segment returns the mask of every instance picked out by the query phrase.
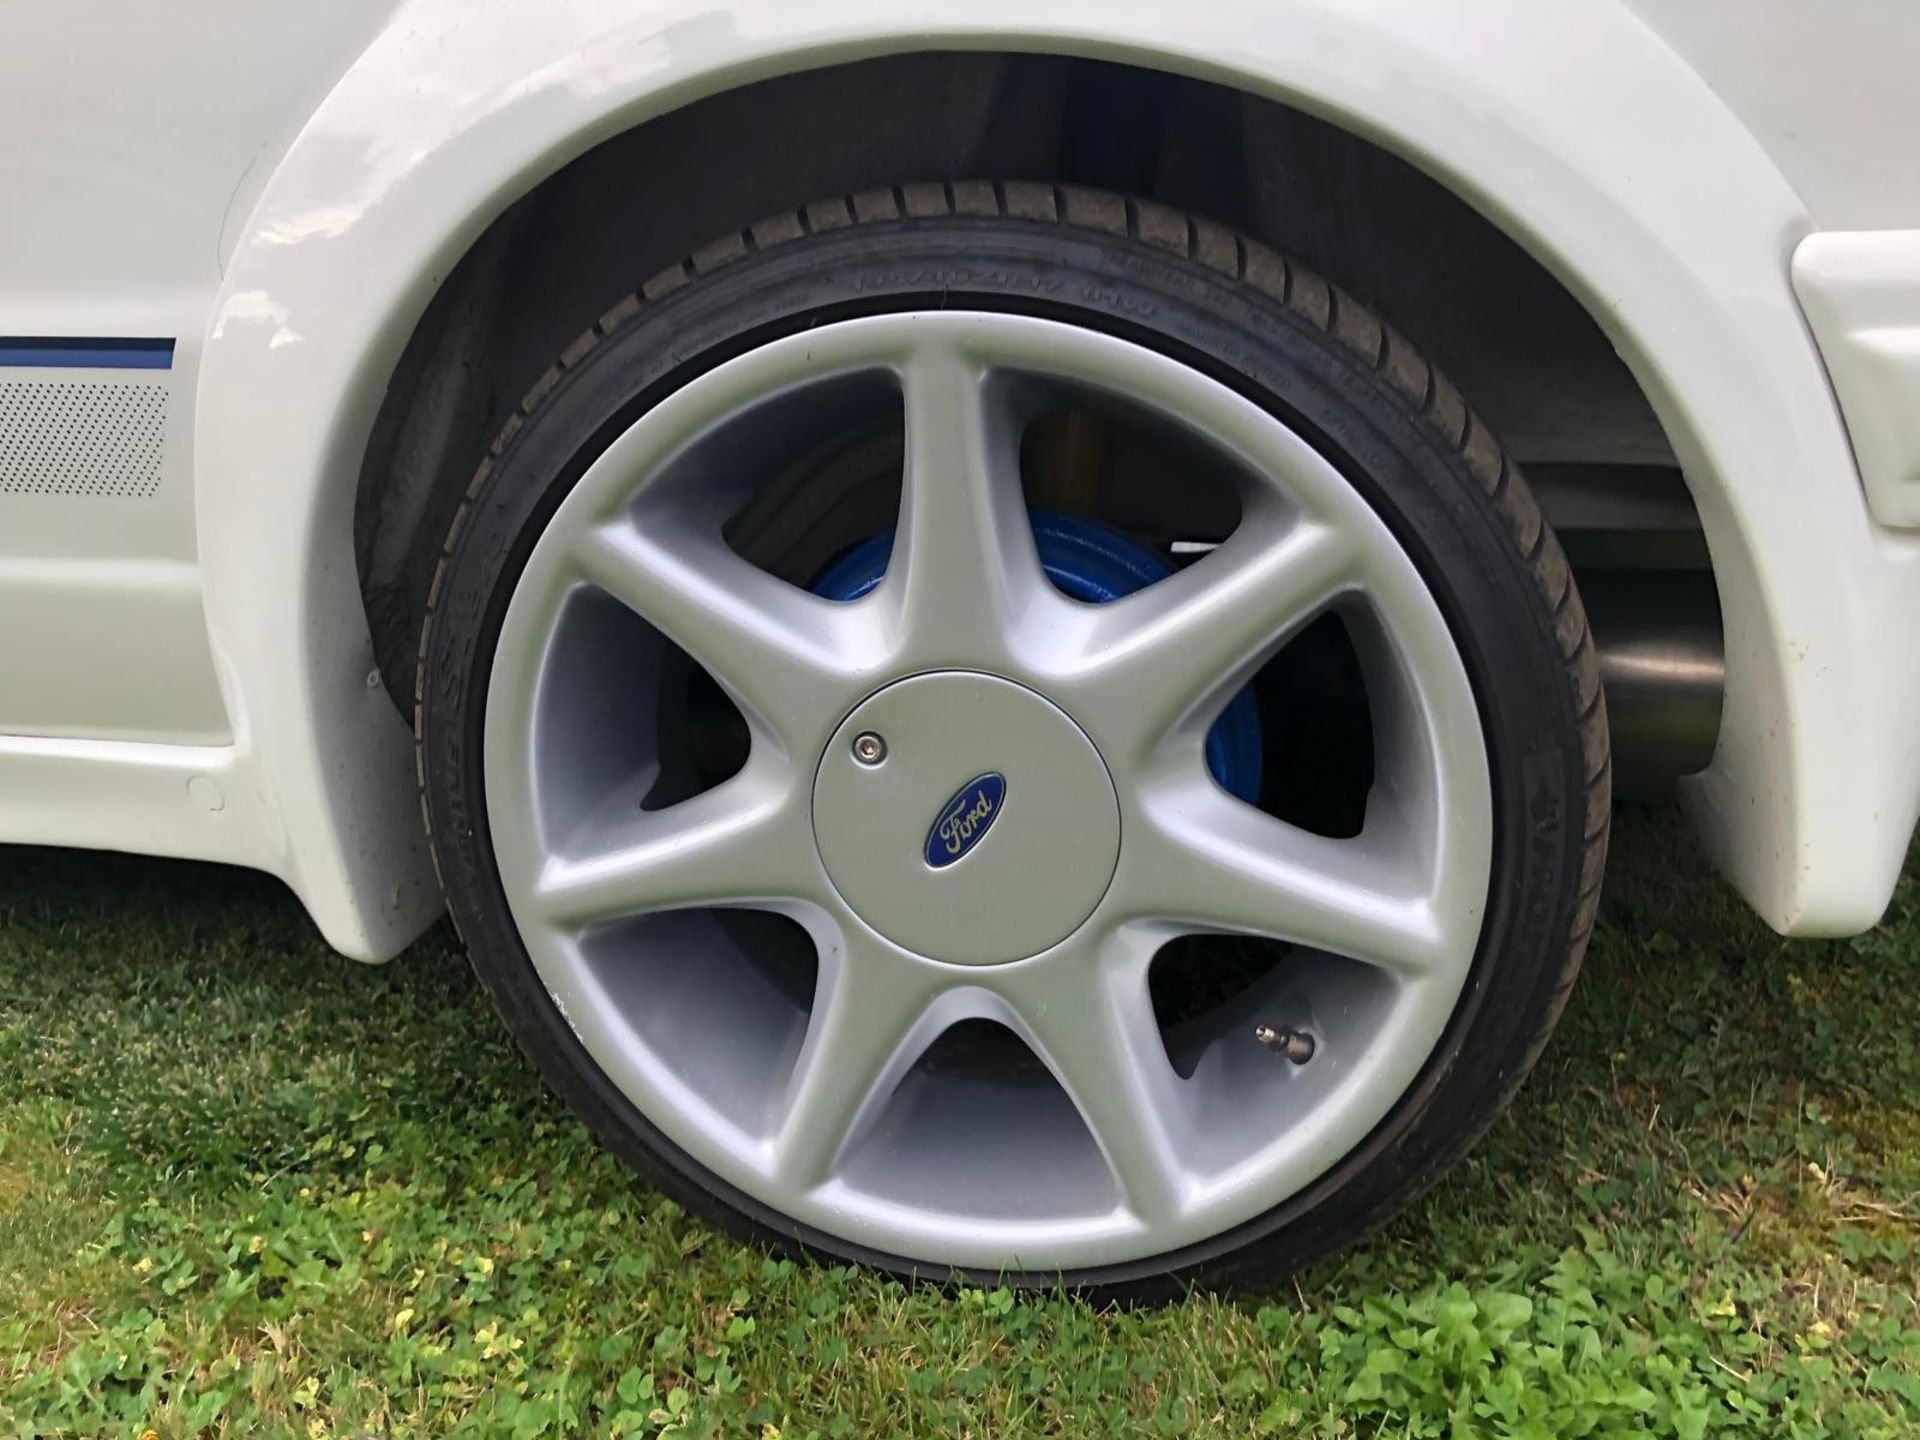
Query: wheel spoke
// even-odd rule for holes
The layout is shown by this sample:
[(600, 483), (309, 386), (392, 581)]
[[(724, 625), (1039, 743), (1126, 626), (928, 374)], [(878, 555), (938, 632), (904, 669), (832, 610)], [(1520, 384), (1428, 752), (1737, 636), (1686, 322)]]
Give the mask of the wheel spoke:
[(662, 910), (775, 903), (808, 897), (818, 885), (804, 808), (772, 765), (751, 766), (720, 786), (664, 809), (593, 822), (567, 853), (550, 855), (542, 865), (533, 890), (533, 902), (551, 925), (574, 929), (598, 921)]
[(916, 655), (926, 664), (989, 663), (1004, 655), (1007, 636), (1033, 607), (1054, 598), (1041, 571), (1021, 488), (1018, 427), (1011, 406), (981, 364), (940, 338), (915, 347), (902, 365), (906, 428), (906, 457), (898, 535), (884, 590), (898, 608), (901, 627)]
[(1246, 518), (1225, 544), (1178, 574), (1111, 604), (1083, 609), (1060, 688), (1115, 764), (1138, 764), (1169, 733), (1185, 726), (1196, 740), (1261, 663), (1338, 595), (1358, 581), (1355, 550), (1335, 527), (1284, 513), (1270, 501)]
[(1128, 910), (1140, 918), (1174, 922), (1191, 931), (1247, 934), (1282, 940), (1377, 965), (1407, 979), (1419, 979), (1460, 958), (1462, 934), (1477, 935), (1480, 902), (1446, 881), (1445, 868), (1427, 864), (1407, 825), (1383, 822), (1350, 839), (1328, 839), (1275, 819), (1222, 793), (1202, 775), (1157, 787), (1148, 796), (1125, 858)]
[(663, 512), (657, 524), (650, 513), (637, 522), (623, 518), (591, 529), (576, 542), (572, 556), (582, 576), (635, 611), (700, 663), (765, 732), (787, 737), (800, 749), (814, 730), (838, 718), (852, 686), (877, 665), (879, 647), (870, 622), (852, 607), (841, 607), (787, 584), (735, 555), (713, 529), (669, 522)]
[(872, 936), (839, 930), (820, 942), (820, 977), (811, 1020), (787, 1090), (771, 1146), (773, 1175), (783, 1184), (808, 1189), (829, 1180), (848, 1145), (875, 1119), (927, 1044), (960, 1014), (938, 980), (925, 966), (903, 962)]
[(1077, 965), (1060, 955), (1007, 973), (996, 986), (1011, 1010), (1011, 1021), (1060, 1082), (1102, 1150), (1130, 1211), (1144, 1224), (1164, 1223), (1181, 1213), (1186, 1177), (1178, 1137), (1191, 1131), (1192, 1122), (1159, 1033), (1146, 983), (1152, 948), (1135, 938), (1114, 936), (1103, 946), (1089, 945)]

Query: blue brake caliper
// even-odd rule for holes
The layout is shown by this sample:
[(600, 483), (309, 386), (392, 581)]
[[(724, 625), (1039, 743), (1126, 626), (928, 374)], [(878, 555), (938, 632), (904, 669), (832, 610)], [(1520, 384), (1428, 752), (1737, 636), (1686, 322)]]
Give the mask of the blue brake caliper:
[[(1048, 577), (1065, 595), (1088, 604), (1106, 604), (1167, 577), (1173, 571), (1164, 561), (1130, 539), (1095, 522), (1054, 512), (1036, 511), (1031, 517), (1038, 556)], [(1205, 753), (1210, 772), (1221, 788), (1249, 803), (1258, 802), (1262, 770), (1262, 740), (1257, 706), (1250, 684), (1237, 694), (1207, 734)], [(875, 587), (886, 572), (895, 539), (891, 529), (851, 549), (814, 584), (814, 592), (831, 600), (848, 601), (860, 598)]]

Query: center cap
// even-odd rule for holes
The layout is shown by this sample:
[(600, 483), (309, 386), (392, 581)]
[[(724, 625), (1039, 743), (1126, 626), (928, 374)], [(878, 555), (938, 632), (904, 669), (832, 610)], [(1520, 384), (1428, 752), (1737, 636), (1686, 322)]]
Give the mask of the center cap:
[(1111, 779), (1093, 743), (1064, 712), (1031, 690), (998, 677), (952, 670), (915, 676), (881, 689), (850, 713), (829, 744), (816, 774), (813, 811), (816, 840), (826, 869), (841, 896), (870, 927), (906, 949), (943, 961), (987, 965), (1022, 959), (1049, 948), (1076, 930), (1104, 896), (1118, 860), (1119, 810)]

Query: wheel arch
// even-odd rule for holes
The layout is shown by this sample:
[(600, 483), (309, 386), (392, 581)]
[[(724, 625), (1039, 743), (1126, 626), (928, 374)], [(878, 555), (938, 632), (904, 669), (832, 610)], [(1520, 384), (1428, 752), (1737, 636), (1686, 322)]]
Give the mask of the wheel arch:
[[(1253, 25), (1237, 14), (1128, 5), (1091, 20), (1071, 9), (986, 0), (966, 20), (857, 0), (813, 8), (747, 3), (631, 18), (591, 0), (473, 23), (459, 0), (410, 0), (331, 93), (266, 184), (230, 261), (205, 346), (196, 417), (197, 520), (210, 629), (246, 721), (248, 758), (288, 837), (285, 871), (336, 946), (368, 957), (393, 953), (438, 909), (419, 831), (404, 728), (381, 692), (353, 546), (359, 478), (383, 399), (409, 341), (449, 274), (520, 198), (601, 142), (711, 97), (775, 76), (930, 48), (1038, 53), (1118, 62), (1199, 80), (1298, 109), (1402, 158), (1468, 204), (1547, 268), (1627, 362), (1687, 474), (1714, 556), (1726, 622), (1729, 715), (1713, 765), (1687, 795), (1715, 858), (1776, 927), (1836, 931), (1870, 923), (1886, 900), (1920, 794), (1906, 794), (1897, 838), (1845, 836), (1830, 779), (1816, 807), (1811, 758), (1848, 724), (1840, 698), (1814, 690), (1798, 649), (1842, 664), (1848, 628), (1870, 623), (1871, 596), (1821, 610), (1817, 584), (1761, 560), (1781, 544), (1840, 565), (1869, 529), (1842, 429), (1786, 281), (1786, 255), (1811, 225), (1786, 182), (1717, 96), (1616, 0), (1583, 0), (1546, 28), (1523, 0), (1503, 0), (1472, 25), (1412, 0), (1338, 13), (1290, 2)], [(1860, 754), (1854, 789), (1882, 788), (1892, 757)]]

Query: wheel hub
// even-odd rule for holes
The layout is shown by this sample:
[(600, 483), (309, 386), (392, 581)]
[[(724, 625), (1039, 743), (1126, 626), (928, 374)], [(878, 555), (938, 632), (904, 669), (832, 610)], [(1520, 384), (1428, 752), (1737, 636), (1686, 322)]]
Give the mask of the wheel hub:
[[(915, 676), (887, 686), (854, 708), (826, 747), (813, 784), (814, 833), (826, 870), (843, 899), (867, 925), (903, 948), (939, 961), (991, 966), (1036, 955), (1071, 935), (1098, 905), (1112, 878), (1119, 854), (1119, 808), (1111, 778), (1093, 742), (1063, 711), (1035, 692), (1005, 679), (974, 672), (946, 671)], [(882, 759), (869, 761), (873, 737), (882, 742)]]

